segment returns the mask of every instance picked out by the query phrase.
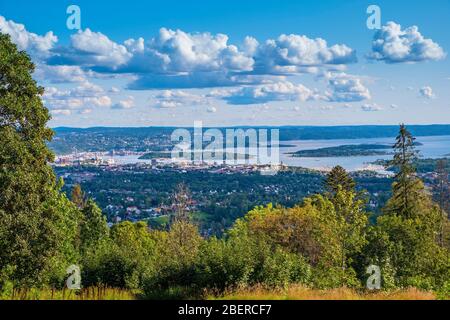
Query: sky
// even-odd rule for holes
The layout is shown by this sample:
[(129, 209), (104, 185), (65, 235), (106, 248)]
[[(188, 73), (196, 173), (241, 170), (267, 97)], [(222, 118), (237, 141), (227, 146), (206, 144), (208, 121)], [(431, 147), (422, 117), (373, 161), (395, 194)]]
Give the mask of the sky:
[[(450, 0), (408, 1), (397, 0), (379, 1), (350, 0), (294, 1), (271, 0), (163, 1), (24, 1), (0, 1), (0, 32), (9, 34), (20, 50), (26, 50), (36, 65), (34, 77), (38, 83), (46, 88), (43, 100), (52, 115), (51, 126), (89, 127), (98, 126), (192, 126), (195, 121), (202, 121), (204, 126), (271, 125), (350, 125), (373, 124), (425, 124), (450, 123), (450, 65), (448, 53), (450, 49)], [(76, 5), (80, 12), (68, 10), (71, 5)], [(376, 5), (376, 11), (367, 10), (370, 5)]]

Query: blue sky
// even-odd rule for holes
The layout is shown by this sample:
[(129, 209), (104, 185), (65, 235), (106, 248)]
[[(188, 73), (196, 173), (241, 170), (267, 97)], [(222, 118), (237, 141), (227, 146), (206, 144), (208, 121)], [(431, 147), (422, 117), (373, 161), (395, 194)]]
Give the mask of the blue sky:
[[(51, 126), (141, 126), (160, 125), (191, 126), (196, 119), (209, 126), (240, 125), (326, 125), (345, 124), (450, 123), (450, 65), (449, 60), (450, 40), (448, 36), (450, 4), (449, 0), (419, 1), (374, 1), (352, 0), (294, 1), (172, 1), (125, 1), (41, 1), (37, 3), (22, 1), (0, 3), (0, 32), (8, 33), (21, 49), (28, 51), (37, 65), (36, 80), (48, 89), (43, 99), (53, 116)], [(371, 30), (366, 27), (367, 7), (372, 4), (381, 8), (381, 30)], [(73, 3), (81, 8), (81, 30), (68, 30), (66, 9)]]

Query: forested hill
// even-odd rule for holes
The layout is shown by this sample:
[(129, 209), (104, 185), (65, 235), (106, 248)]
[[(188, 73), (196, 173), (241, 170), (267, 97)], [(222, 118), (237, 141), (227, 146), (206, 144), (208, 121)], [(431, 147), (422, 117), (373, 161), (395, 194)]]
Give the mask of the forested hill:
[[(172, 144), (170, 141), (170, 135), (177, 128), (173, 127), (96, 127), (83, 129), (79, 128), (58, 127), (53, 129), (57, 134), (49, 145), (52, 150), (59, 154), (70, 153), (75, 148), (79, 151), (105, 151), (123, 149), (138, 151), (145, 151), (150, 150), (157, 151), (168, 150), (172, 148)], [(365, 139), (370, 138), (393, 137), (397, 136), (398, 126), (373, 126), (363, 125), (361, 126), (311, 126), (251, 127), (256, 129), (262, 128), (266, 129), (275, 128), (280, 129), (280, 141), (299, 140), (353, 139)], [(446, 125), (413, 125), (409, 126), (413, 135), (418, 136), (427, 136), (450, 135), (450, 124)], [(249, 127), (233, 127), (236, 128), (248, 129)]]
[[(272, 127), (268, 126), (252, 127), (256, 129), (263, 128), (267, 128), (280, 129), (280, 140), (291, 140), (342, 139), (376, 138), (383, 137), (395, 137), (398, 132), (398, 125), (360, 125), (358, 126), (290, 126)], [(53, 129), (57, 135), (61, 135), (77, 133), (90, 134), (95, 134), (102, 133), (108, 135), (151, 136), (170, 133), (179, 127), (95, 127), (83, 129), (81, 128), (57, 127)], [(450, 135), (450, 124), (441, 124), (439, 125), (409, 125), (408, 127), (414, 136), (427, 136)], [(239, 128), (246, 129), (250, 127), (241, 126), (239, 127), (229, 127), (232, 128)]]

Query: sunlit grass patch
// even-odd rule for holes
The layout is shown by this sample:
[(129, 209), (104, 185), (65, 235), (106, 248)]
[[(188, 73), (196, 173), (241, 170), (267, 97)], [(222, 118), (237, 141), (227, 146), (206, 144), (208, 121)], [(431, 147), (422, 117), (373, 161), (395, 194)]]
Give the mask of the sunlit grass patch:
[(434, 293), (427, 291), (422, 291), (415, 288), (411, 288), (391, 291), (379, 291), (375, 292), (363, 291), (359, 291), (345, 287), (341, 288), (323, 290), (306, 288), (302, 286), (291, 286), (285, 289), (267, 289), (257, 285), (256, 287), (241, 289), (226, 293), (219, 297), (209, 296), (210, 299), (237, 300), (435, 300), (436, 297)]

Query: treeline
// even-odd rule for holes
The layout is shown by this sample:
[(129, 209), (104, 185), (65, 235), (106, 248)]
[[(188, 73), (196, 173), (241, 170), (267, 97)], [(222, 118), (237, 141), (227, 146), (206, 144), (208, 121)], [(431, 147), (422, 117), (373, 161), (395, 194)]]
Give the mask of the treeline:
[(366, 268), (370, 265), (380, 266), (383, 289), (412, 286), (448, 294), (450, 285), (449, 226), (442, 206), (433, 202), (414, 170), (414, 140), (405, 127), (401, 126), (392, 163), (398, 169), (392, 189), (392, 196), (374, 225), (369, 225), (364, 196), (355, 190), (355, 183), (342, 168), (336, 167), (326, 178), (326, 192), (307, 198), (300, 204), (292, 208), (268, 206), (256, 208), (237, 221), (223, 238), (202, 238), (186, 211), (188, 196), (183, 188), (175, 197), (178, 208), (168, 231), (150, 230), (146, 224), (125, 222), (108, 228), (105, 218), (95, 202), (84, 197), (81, 189), (75, 189), (70, 201), (61, 190), (64, 181), (57, 180), (49, 164), (53, 157), (46, 144), (52, 137), (52, 131), (45, 126), (51, 117), (40, 99), (44, 89), (37, 86), (31, 75), (35, 67), (26, 54), (18, 51), (7, 35), (0, 35), (0, 166), (0, 296), (7, 295), (15, 288), (61, 288), (66, 286), (67, 268), (73, 265), (80, 267), (81, 279), (75, 274), (74, 281), (81, 280), (81, 287), (97, 285), (140, 290), (147, 298), (184, 297), (200, 297), (206, 288), (219, 294), (225, 289), (261, 284), (270, 288), (284, 286), (294, 283), (317, 288), (350, 287), (363, 288), (367, 277)]

